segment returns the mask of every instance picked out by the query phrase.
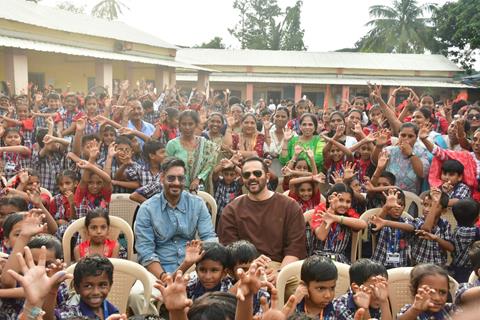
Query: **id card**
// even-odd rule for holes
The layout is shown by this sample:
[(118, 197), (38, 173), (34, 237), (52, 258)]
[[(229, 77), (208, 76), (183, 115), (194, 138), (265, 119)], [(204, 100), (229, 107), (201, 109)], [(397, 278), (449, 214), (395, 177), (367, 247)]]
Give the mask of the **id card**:
[(15, 171), (16, 167), (16, 164), (12, 162), (7, 162), (5, 165), (5, 170), (8, 171)]
[(387, 264), (396, 264), (400, 263), (400, 254), (398, 253), (387, 253), (387, 258), (386, 260)]

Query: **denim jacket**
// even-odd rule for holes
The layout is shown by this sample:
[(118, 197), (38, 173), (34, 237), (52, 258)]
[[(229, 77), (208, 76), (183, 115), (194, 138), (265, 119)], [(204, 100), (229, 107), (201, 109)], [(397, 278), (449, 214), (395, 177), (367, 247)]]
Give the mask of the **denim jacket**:
[(138, 260), (144, 267), (156, 261), (160, 263), (163, 269), (167, 272), (174, 272), (184, 259), (185, 255), (185, 247), (187, 242), (193, 240), (198, 232), (199, 238), (203, 241), (218, 241), (212, 223), (210, 214), (204, 201), (199, 197), (183, 190), (179, 201), (175, 208), (171, 207), (165, 197), (163, 192), (154, 196), (142, 204), (139, 209), (135, 223), (136, 247), (138, 255)]

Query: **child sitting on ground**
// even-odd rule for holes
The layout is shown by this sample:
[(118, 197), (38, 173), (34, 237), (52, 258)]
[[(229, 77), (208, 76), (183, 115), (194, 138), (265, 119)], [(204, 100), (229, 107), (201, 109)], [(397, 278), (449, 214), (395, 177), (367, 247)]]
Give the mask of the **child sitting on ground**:
[(383, 265), (388, 269), (398, 267), (406, 267), (410, 266), (410, 252), (408, 242), (414, 230), (412, 223), (409, 219), (402, 217), (403, 212), (405, 208), (405, 195), (400, 189), (391, 189), (385, 194), (386, 198), (386, 202), (379, 214), (372, 216), (371, 221), (374, 226), (373, 231), (377, 233), (377, 245), (371, 259)]
[[(480, 297), (480, 281), (479, 277), (480, 273), (480, 241), (475, 241), (477, 242), (472, 243), (468, 250), (468, 257), (472, 266), (473, 271), (477, 277), (476, 281), (470, 282), (461, 283), (456, 293), (455, 298), (455, 304), (464, 306), (471, 303), (477, 303)], [(468, 273), (467, 276), (471, 276)]]
[(92, 255), (84, 258), (77, 263), (74, 270), (74, 277), (73, 282), (76, 293), (80, 295), (80, 302), (75, 305), (65, 305), (55, 310), (55, 317), (60, 320), (84, 316), (95, 319), (107, 319), (110, 315), (119, 313), (119, 310), (106, 299), (109, 293), (113, 283), (113, 275), (114, 267), (108, 258), (103, 257), (96, 255)]
[(437, 189), (432, 189), (425, 197), (423, 203), (424, 208), (423, 213), (424, 217), (419, 217), (415, 219), (413, 223), (415, 230), (415, 237), (413, 237), (411, 254), (412, 258), (412, 265), (423, 263), (433, 263), (441, 266), (445, 266), (447, 262), (447, 251), (452, 252), (454, 249), (450, 225), (447, 220), (441, 218), (441, 214), (445, 211), (448, 205), (448, 198), (447, 194)]
[(333, 302), (335, 313), (334, 319), (339, 320), (354, 320), (355, 312), (360, 308), (365, 309), (364, 319), (375, 318), (381, 320), (392, 320), (389, 303), (388, 290), (388, 274), (386, 269), (383, 265), (368, 259), (361, 259), (353, 263), (349, 269), (350, 285), (350, 289), (348, 293), (336, 298)]
[(457, 160), (447, 160), (442, 163), (441, 172), (441, 177), (442, 183), (441, 188), (443, 192), (448, 194), (449, 198), (448, 206), (450, 207), (454, 205), (459, 200), (471, 198), (472, 194), (471, 190), (469, 186), (462, 182), (463, 178), (464, 171), (464, 167), (462, 163)]
[(211, 242), (204, 242), (202, 246), (203, 253), (198, 255), (196, 261), (193, 262), (196, 264), (196, 273), (192, 274), (187, 286), (187, 295), (189, 299), (195, 300), (207, 292), (219, 291), (226, 292), (232, 287), (232, 283), (231, 278), (227, 276), (228, 258), (228, 253), (225, 247), (219, 243)]
[(412, 269), (410, 277), (410, 283), (411, 293), (414, 298), (413, 303), (405, 305), (400, 311), (396, 318), (399, 320), (447, 319), (450, 319), (454, 309), (454, 305), (447, 302), (449, 291), (449, 279), (448, 272), (440, 266), (433, 264), (421, 264)]
[(334, 263), (328, 258), (317, 256), (310, 256), (303, 262), (301, 270), (301, 283), (296, 290), (295, 295), (297, 304), (296, 309), (296, 314), (303, 314), (310, 317), (321, 319), (334, 319), (335, 313), (332, 302), (335, 296), (335, 289), (338, 276), (338, 272)]
[(460, 283), (467, 282), (468, 278), (472, 271), (474, 271), (468, 255), (471, 244), (480, 239), (480, 229), (475, 225), (478, 219), (480, 207), (477, 202), (472, 199), (465, 199), (463, 200), (459, 200), (453, 205), (452, 210), (454, 216), (458, 224), (454, 231), (452, 236), (455, 249), (452, 253), (452, 261), (449, 270), (452, 276)]
[(85, 218), (85, 227), (87, 231), (88, 239), (76, 246), (74, 250), (74, 255), (75, 261), (78, 261), (85, 256), (98, 255), (110, 258), (118, 258), (120, 246), (117, 240), (112, 240), (107, 238), (110, 226), (110, 221), (108, 211), (103, 208), (97, 208), (92, 211), (88, 212)]

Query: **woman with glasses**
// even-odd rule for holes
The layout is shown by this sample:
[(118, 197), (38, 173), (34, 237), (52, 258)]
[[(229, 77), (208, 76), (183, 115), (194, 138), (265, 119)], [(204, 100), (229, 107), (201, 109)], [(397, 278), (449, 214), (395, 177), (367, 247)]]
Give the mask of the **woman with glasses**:
[(466, 122), (470, 125), (470, 129), (467, 135), (470, 139), (472, 137), (474, 132), (479, 128), (480, 128), (480, 107), (475, 106), (471, 106), (466, 113), (465, 118)]
[(209, 175), (216, 162), (219, 146), (213, 142), (199, 136), (195, 135), (195, 131), (200, 121), (198, 113), (191, 110), (187, 110), (180, 113), (178, 120), (179, 126), (180, 136), (168, 142), (166, 148), (167, 155), (177, 157), (185, 162), (185, 187), (193, 193), (203, 188), (208, 181)]

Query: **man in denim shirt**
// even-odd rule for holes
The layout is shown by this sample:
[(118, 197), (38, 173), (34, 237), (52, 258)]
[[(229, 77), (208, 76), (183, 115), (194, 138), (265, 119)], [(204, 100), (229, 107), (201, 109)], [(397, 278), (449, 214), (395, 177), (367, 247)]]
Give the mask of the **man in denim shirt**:
[[(174, 273), (184, 260), (186, 243), (194, 239), (197, 233), (202, 241), (218, 241), (215, 233), (210, 214), (203, 200), (197, 196), (191, 194), (184, 190), (185, 184), (185, 162), (172, 156), (164, 160), (161, 167), (160, 181), (163, 185), (163, 191), (143, 202), (138, 211), (135, 226), (136, 246), (139, 263), (146, 267), (156, 278), (164, 281), (168, 273)], [(144, 305), (143, 285), (137, 280), (130, 293), (129, 298), (129, 306), (135, 314), (142, 314)], [(155, 314), (158, 312), (151, 302), (147, 313)], [(154, 288), (152, 293), (154, 297), (160, 297), (160, 292)]]
[(205, 203), (201, 198), (184, 191), (185, 173), (185, 165), (183, 161), (177, 158), (169, 157), (162, 164), (162, 172), (160, 179), (164, 187), (163, 191), (146, 201), (140, 206), (135, 223), (136, 246), (139, 262), (149, 270), (157, 278), (163, 281), (167, 273), (174, 273), (184, 260), (186, 243), (194, 239), (197, 233), (202, 241), (217, 241), (210, 215)]

